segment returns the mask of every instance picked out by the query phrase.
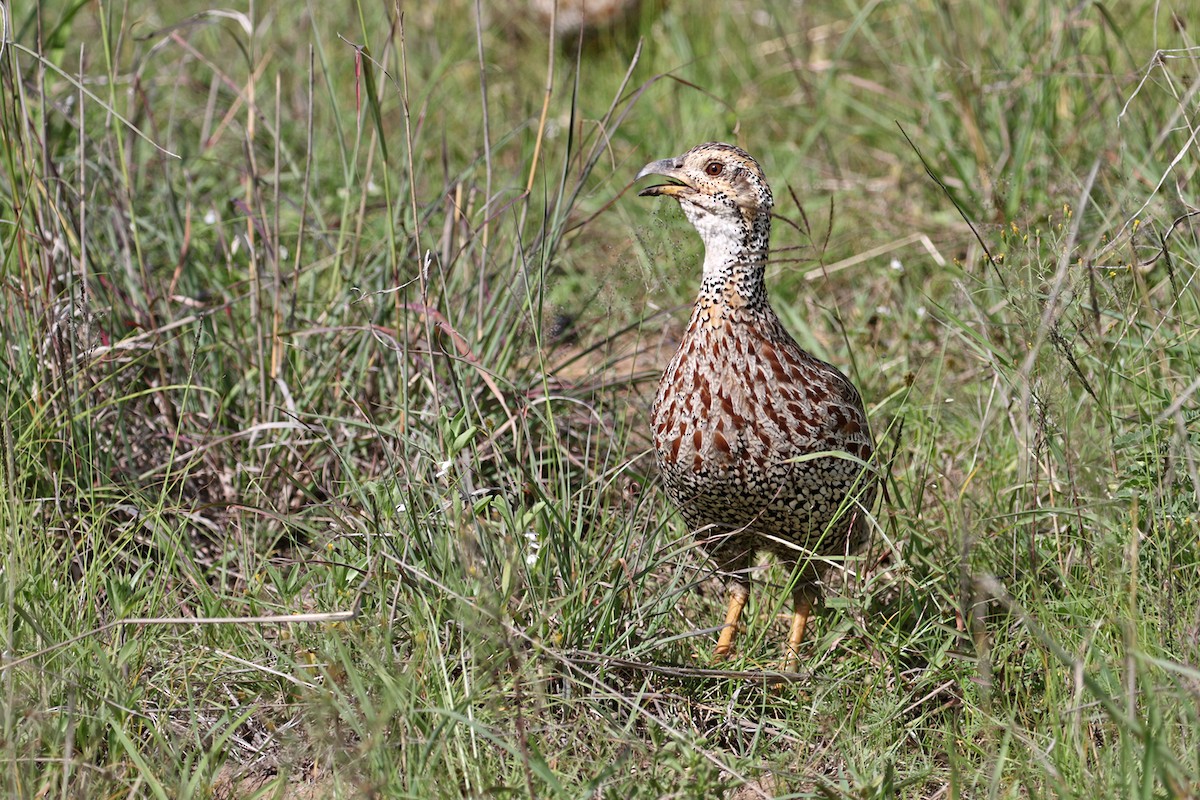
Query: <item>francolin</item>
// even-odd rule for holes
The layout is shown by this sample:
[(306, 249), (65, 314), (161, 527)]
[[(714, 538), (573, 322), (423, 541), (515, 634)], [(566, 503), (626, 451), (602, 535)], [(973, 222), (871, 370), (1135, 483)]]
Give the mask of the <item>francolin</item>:
[(701, 285), (685, 335), (662, 377), (651, 412), (654, 448), (666, 491), (721, 572), (729, 576), (728, 608), (715, 655), (728, 656), (750, 589), (749, 570), (756, 551), (769, 551), (792, 570), (794, 610), (782, 669), (793, 671), (820, 580), (832, 558), (849, 554), (866, 540), (866, 513), (876, 493), (871, 465), (873, 442), (860, 394), (840, 370), (803, 350), (784, 328), (768, 300), (763, 278), (768, 259), (773, 197), (759, 164), (747, 152), (728, 144), (707, 142), (679, 156), (648, 163), (636, 176), (660, 175), (669, 181), (644, 188), (639, 195), (675, 198), (706, 246)]

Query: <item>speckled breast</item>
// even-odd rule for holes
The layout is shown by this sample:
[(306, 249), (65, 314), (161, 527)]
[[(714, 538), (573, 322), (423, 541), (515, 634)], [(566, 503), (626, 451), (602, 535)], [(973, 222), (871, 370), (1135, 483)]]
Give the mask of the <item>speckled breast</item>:
[[(841, 450), (865, 462), (872, 456), (872, 441), (859, 394), (838, 370), (801, 350), (769, 310), (766, 316), (753, 319), (727, 313), (716, 321), (697, 313), (661, 381), (651, 415), (656, 456), (669, 495), (693, 530), (710, 525), (727, 533), (703, 538), (710, 550), (728, 546), (772, 551), (785, 558), (796, 559), (796, 551), (786, 543), (823, 553), (847, 548), (846, 534), (821, 538), (851, 490), (863, 486), (861, 462), (838, 456), (811, 457), (816, 453)], [(873, 498), (873, 483), (858, 498), (865, 506)]]

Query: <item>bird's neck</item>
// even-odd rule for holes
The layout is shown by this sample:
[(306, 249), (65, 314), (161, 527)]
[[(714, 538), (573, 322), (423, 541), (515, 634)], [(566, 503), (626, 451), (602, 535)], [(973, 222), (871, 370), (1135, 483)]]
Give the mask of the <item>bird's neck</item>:
[(770, 213), (760, 213), (733, 235), (717, 230), (701, 231), (705, 244), (705, 257), (702, 282), (696, 307), (748, 308), (756, 309), (768, 306), (764, 275), (769, 252)]

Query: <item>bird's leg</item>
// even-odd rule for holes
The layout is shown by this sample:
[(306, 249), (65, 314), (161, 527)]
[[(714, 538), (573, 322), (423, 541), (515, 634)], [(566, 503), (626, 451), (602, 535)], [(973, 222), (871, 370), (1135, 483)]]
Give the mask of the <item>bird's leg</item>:
[(799, 648), (803, 641), (807, 624), (812, 608), (812, 596), (806, 587), (798, 586), (793, 591), (794, 608), (786, 651), (782, 669), (785, 672), (794, 672), (797, 667)]
[(731, 584), (729, 590), (729, 601), (724, 626), (721, 631), (715, 653), (715, 658), (720, 659), (728, 657), (732, 649), (733, 638), (737, 630), (739, 619), (749, 597), (749, 588), (744, 584), (737, 582)]

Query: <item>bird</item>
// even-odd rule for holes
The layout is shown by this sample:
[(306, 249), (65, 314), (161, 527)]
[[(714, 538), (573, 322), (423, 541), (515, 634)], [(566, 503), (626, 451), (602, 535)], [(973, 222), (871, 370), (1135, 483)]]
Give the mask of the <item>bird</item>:
[(869, 531), (866, 514), (875, 497), (874, 443), (860, 392), (839, 369), (805, 351), (786, 330), (769, 301), (765, 283), (774, 198), (760, 164), (741, 147), (710, 141), (675, 157), (650, 162), (637, 173), (636, 180), (653, 175), (667, 180), (641, 189), (639, 196), (674, 198), (703, 241), (705, 249), (700, 288), (679, 347), (663, 373), (651, 409), (653, 449), (667, 494), (722, 575), (727, 575), (728, 606), (713, 658), (730, 657), (741, 614), (750, 595), (749, 563), (758, 551), (768, 551), (793, 571), (793, 609), (782, 669), (794, 673), (810, 616), (831, 557), (848, 554), (865, 544)]
[(637, 8), (638, 0), (528, 0), (528, 5), (543, 26), (547, 28), (553, 23), (558, 34), (563, 35), (574, 34), (609, 27), (625, 16), (630, 14)]

